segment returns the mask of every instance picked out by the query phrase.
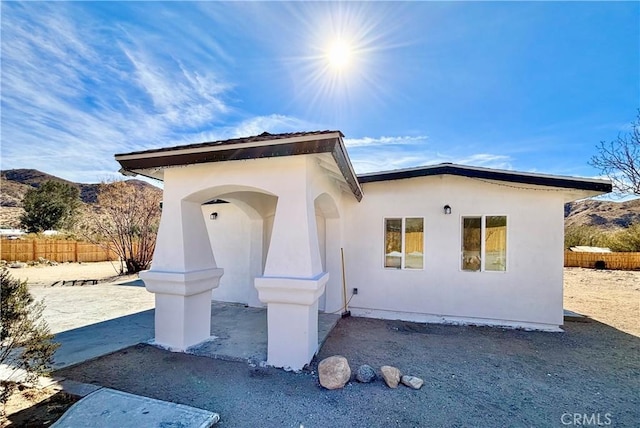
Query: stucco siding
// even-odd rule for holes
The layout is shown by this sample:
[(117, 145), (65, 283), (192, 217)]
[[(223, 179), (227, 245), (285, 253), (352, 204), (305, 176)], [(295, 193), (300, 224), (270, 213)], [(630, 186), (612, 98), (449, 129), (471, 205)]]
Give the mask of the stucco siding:
[[(213, 290), (212, 296), (214, 300), (220, 301), (241, 303), (253, 306), (262, 306), (258, 299), (257, 292), (253, 284), (253, 278), (261, 273), (255, 269), (262, 266), (262, 242), (260, 238), (261, 228), (261, 220), (251, 220), (240, 208), (232, 203), (203, 205), (202, 209), (213, 252), (215, 255), (217, 264), (225, 269), (225, 273), (220, 279), (220, 286)], [(252, 250), (255, 251), (255, 247), (258, 247), (257, 259), (252, 256)], [(217, 214), (216, 219), (211, 219), (212, 212)], [(251, 229), (258, 228), (258, 235)], [(254, 266), (257, 262), (260, 266)]]
[[(505, 185), (467, 178), (443, 175), (372, 183), (363, 185), (364, 197), (361, 203), (348, 203), (345, 207), (345, 237), (344, 241), (348, 289), (358, 288), (358, 294), (352, 298), (350, 305), (354, 313), (362, 315), (418, 320), (460, 321), (553, 329), (562, 324), (562, 249), (563, 225), (561, 192)], [(461, 217), (482, 215), (507, 215), (507, 272), (469, 272), (461, 270)], [(423, 270), (384, 269), (384, 217), (424, 217), (425, 253)], [(444, 215), (443, 206), (449, 204), (453, 213)]]

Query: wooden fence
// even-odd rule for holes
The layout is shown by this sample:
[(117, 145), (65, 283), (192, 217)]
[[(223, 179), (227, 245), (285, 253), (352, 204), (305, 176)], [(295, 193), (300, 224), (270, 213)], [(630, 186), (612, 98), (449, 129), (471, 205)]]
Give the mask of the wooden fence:
[[(118, 260), (118, 256), (113, 252), (93, 243), (75, 241), (34, 239), (35, 240), (15, 240), (1, 239), (0, 244), (0, 259), (10, 262), (19, 261), (23, 262), (34, 261), (40, 258), (58, 262), (93, 262)], [(574, 267), (595, 268), (597, 262), (600, 267), (603, 261), (605, 269), (628, 270), (640, 270), (640, 252), (595, 253), (564, 251), (564, 267)], [(409, 251), (421, 249), (423, 238), (423, 232), (408, 233), (404, 243)]]
[(640, 252), (624, 252), (602, 253), (576, 252), (565, 251), (564, 260), (564, 267), (600, 268), (618, 270), (640, 270)]
[(0, 242), (0, 258), (5, 261), (12, 262), (18, 261), (22, 262), (35, 261), (41, 258), (52, 261), (61, 262), (94, 262), (118, 260), (118, 256), (113, 252), (93, 243), (75, 241), (35, 239), (29, 240), (14, 240), (2, 239)]

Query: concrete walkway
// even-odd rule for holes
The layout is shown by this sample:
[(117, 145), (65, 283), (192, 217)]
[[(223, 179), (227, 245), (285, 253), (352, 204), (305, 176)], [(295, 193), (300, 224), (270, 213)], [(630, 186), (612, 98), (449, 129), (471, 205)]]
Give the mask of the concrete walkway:
[(78, 401), (52, 426), (59, 428), (112, 427), (126, 428), (157, 427), (209, 428), (220, 420), (219, 414), (209, 411), (174, 403), (153, 399), (106, 388), (101, 388)]

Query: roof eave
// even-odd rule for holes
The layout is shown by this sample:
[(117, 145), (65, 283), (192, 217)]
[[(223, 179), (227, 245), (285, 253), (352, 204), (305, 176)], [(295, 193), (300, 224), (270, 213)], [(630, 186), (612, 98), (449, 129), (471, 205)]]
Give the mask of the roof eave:
[(440, 164), (432, 166), (365, 174), (359, 175), (358, 179), (360, 183), (395, 180), (438, 175), (452, 175), (473, 178), (529, 185), (581, 190), (597, 194), (608, 193), (612, 191), (612, 183), (606, 180), (601, 180), (530, 173), (526, 173), (465, 166), (452, 164)]
[(121, 164), (123, 174), (127, 171), (147, 176), (148, 171), (157, 170), (155, 178), (161, 175), (160, 170), (170, 167), (226, 161), (255, 159), (321, 153), (330, 153), (335, 161), (350, 189), (359, 202), (362, 198), (362, 191), (342, 141), (342, 135), (340, 131), (289, 138), (283, 138), (253, 142), (230, 144), (221, 143), (210, 146), (203, 145), (178, 147), (167, 150), (157, 150), (115, 155), (115, 159)]

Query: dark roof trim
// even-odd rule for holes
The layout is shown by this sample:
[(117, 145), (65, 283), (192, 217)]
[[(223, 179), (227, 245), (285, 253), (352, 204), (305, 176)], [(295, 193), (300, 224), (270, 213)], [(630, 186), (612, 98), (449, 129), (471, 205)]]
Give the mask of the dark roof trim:
[(437, 165), (372, 173), (358, 175), (358, 182), (364, 183), (412, 178), (447, 174), (465, 177), (532, 185), (593, 191), (607, 193), (612, 191), (612, 185), (609, 181), (580, 178), (508, 171), (466, 166), (447, 163)]
[(136, 173), (140, 170), (215, 162), (322, 153), (330, 153), (334, 159), (350, 189), (359, 202), (362, 198), (362, 192), (358, 181), (354, 173), (342, 142), (343, 134), (339, 131), (321, 131), (317, 132), (272, 135), (265, 133), (255, 137), (206, 143), (115, 155), (116, 159), (122, 167), (122, 172), (131, 171)]
[(279, 144), (236, 148), (230, 147), (223, 150), (190, 152), (183, 153), (161, 152), (165, 155), (149, 157), (143, 156), (126, 159), (117, 159), (125, 170), (132, 170), (197, 164), (204, 163), (274, 157), (327, 152), (331, 152), (335, 143), (335, 139), (330, 140), (316, 140), (297, 143)]
[(262, 143), (270, 144), (272, 142), (277, 140), (294, 139), (311, 139), (307, 137), (317, 136), (321, 137), (337, 133), (340, 137), (344, 137), (341, 131), (335, 130), (336, 131), (326, 130), (322, 131), (272, 134), (265, 132), (259, 135), (247, 137), (224, 140), (169, 147), (118, 154), (115, 155), (116, 159), (123, 157), (131, 157), (137, 155), (151, 155), (156, 156), (171, 152), (180, 152), (184, 151), (197, 152), (203, 152), (211, 150), (217, 150), (220, 146), (235, 145), (247, 145), (256, 146)]

